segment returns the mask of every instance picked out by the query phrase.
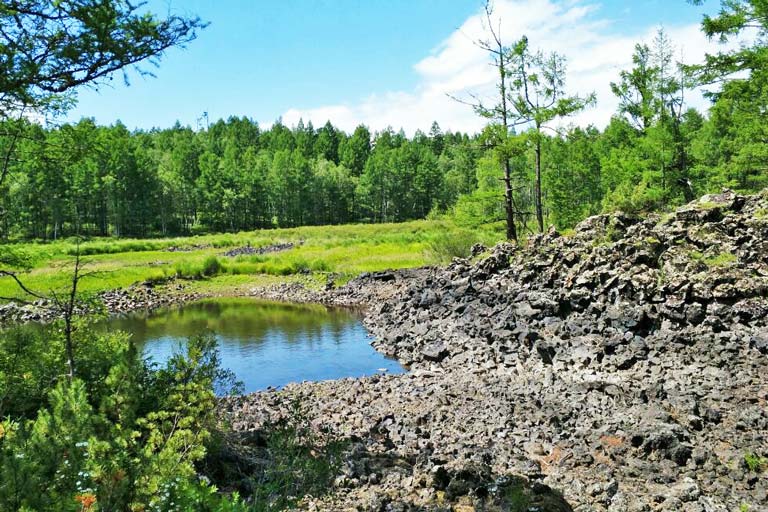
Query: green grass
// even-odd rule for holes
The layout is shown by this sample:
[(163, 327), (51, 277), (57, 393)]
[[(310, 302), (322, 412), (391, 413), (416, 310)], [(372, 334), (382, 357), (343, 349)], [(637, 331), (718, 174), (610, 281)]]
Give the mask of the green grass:
[(700, 201), (696, 203), (696, 207), (699, 209), (706, 210), (711, 210), (722, 207), (724, 205), (721, 203), (709, 201), (702, 202)]
[(761, 472), (768, 467), (768, 459), (760, 456), (754, 453), (748, 453), (744, 455), (744, 460), (748, 468), (752, 472), (757, 473)]
[(731, 265), (737, 262), (738, 260), (737, 256), (729, 253), (720, 253), (708, 256), (698, 251), (691, 251), (690, 256), (692, 260), (700, 261), (711, 268), (724, 267)]
[[(227, 292), (241, 287), (297, 280), (320, 284), (325, 282), (325, 276), (332, 272), (338, 282), (343, 282), (362, 272), (413, 267), (445, 261), (447, 252), (454, 256), (465, 251), (465, 245), (479, 241), (490, 245), (502, 238), (502, 234), (492, 230), (478, 231), (469, 236), (466, 231), (445, 220), (429, 220), (396, 224), (321, 226), (175, 238), (143, 240), (97, 239), (81, 242), (80, 249), (88, 276), (81, 282), (80, 291), (94, 293), (110, 289), (123, 288), (145, 280), (161, 282), (170, 277), (185, 279), (193, 290), (210, 293)], [(25, 243), (0, 246), (0, 268), (15, 268), (30, 289), (47, 294), (67, 287), (77, 246), (75, 241), (66, 240), (50, 243)], [(294, 248), (282, 252), (259, 255), (229, 257), (222, 255), (228, 248), (249, 245), (259, 247), (293, 241)], [(22, 297), (20, 290), (7, 278), (0, 278), (0, 297)], [(180, 248), (186, 251), (170, 252), (168, 248)]]

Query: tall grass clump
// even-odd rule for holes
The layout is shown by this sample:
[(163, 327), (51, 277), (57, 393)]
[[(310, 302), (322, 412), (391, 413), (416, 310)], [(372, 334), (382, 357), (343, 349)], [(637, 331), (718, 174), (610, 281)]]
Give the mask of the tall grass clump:
[(209, 256), (204, 260), (202, 268), (202, 274), (207, 277), (215, 276), (220, 273), (223, 269), (223, 265), (216, 256)]
[(216, 256), (210, 255), (204, 261), (199, 263), (187, 261), (178, 262), (174, 267), (175, 276), (182, 279), (187, 279), (198, 280), (207, 277), (213, 277), (222, 273), (226, 270), (221, 261)]
[(445, 263), (449, 262), (454, 258), (464, 258), (469, 257), (473, 245), (481, 241), (479, 235), (472, 231), (463, 230), (445, 231), (440, 233), (431, 238), (428, 242), (426, 252), (428, 257), (433, 260), (440, 263)]

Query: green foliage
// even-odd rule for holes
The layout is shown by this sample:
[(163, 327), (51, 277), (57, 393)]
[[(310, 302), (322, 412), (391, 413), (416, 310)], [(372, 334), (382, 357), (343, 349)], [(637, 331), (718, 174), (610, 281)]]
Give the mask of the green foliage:
[(202, 275), (208, 277), (215, 276), (223, 270), (223, 265), (216, 256), (209, 256), (204, 260), (202, 268)]
[(728, 266), (737, 263), (738, 259), (736, 255), (729, 253), (719, 253), (711, 255), (706, 255), (696, 251), (691, 251), (690, 258), (696, 261), (700, 261), (709, 267), (715, 268)]
[[(373, 135), (362, 125), (350, 136), (328, 124), (319, 131), (302, 123), (292, 129), (278, 123), (265, 132), (249, 118), (232, 118), (214, 123), (207, 131), (197, 132), (178, 126), (148, 133), (128, 131), (124, 125), (96, 126), (92, 119), (48, 129), (23, 121), (0, 121), (0, 132), (15, 130), (20, 136), (18, 141), (0, 137), (0, 149), (11, 151), (7, 188), (0, 191), (0, 211), (7, 211), (0, 225), (0, 236), (57, 240), (70, 235), (129, 237), (165, 236), (212, 232), (232, 232), (265, 228), (348, 223), (358, 221), (392, 222), (424, 218), (433, 207), (444, 209), (453, 204), (458, 194), (471, 188), (476, 150), (466, 135), (432, 131), (433, 140), (420, 132), (412, 140), (387, 130)], [(92, 243), (83, 248), (85, 256), (116, 250), (160, 250), (163, 242), (130, 240), (123, 249), (114, 244)]]
[(5, 1), (0, 10), (0, 118), (25, 106), (38, 110), (62, 106), (59, 96), (83, 85), (95, 82), (117, 71), (145, 60), (159, 57), (167, 48), (188, 42), (195, 38), (196, 31), (204, 26), (199, 19), (174, 16), (162, 19), (146, 12), (141, 7), (122, 0), (63, 0), (52, 2), (43, 0)]
[[(103, 291), (143, 282), (161, 284), (173, 277), (189, 279), (187, 286), (211, 292), (225, 291), (216, 287), (243, 284), (273, 283), (271, 276), (291, 276), (298, 279), (308, 272), (320, 273), (331, 272), (346, 280), (362, 272), (418, 266), (437, 263), (426, 249), (430, 240), (439, 233), (449, 234), (464, 230), (449, 220), (433, 220), (393, 224), (357, 225), (291, 228), (217, 235), (148, 240), (93, 239), (80, 245), (97, 253), (87, 258), (87, 271), (97, 271), (95, 276), (84, 278), (80, 285), (81, 291), (93, 295)], [(64, 290), (70, 283), (68, 272), (71, 267), (70, 258), (66, 255), (75, 247), (67, 241), (44, 243), (15, 244), (15, 248), (29, 255), (34, 264), (23, 276), (24, 282), (34, 291)], [(227, 248), (250, 246), (256, 248), (291, 242), (295, 245), (292, 249), (265, 254), (228, 257), (221, 255)], [(504, 231), (478, 217), (478, 224), (471, 227), (487, 246), (502, 238)], [(6, 277), (0, 280), (0, 297), (21, 297), (19, 288)], [(216, 257), (222, 267), (217, 275), (206, 278), (203, 272), (205, 259)], [(488, 202), (498, 208), (498, 198)], [(124, 248), (137, 252), (121, 252)]]
[(248, 480), (249, 504), (237, 494), (223, 494), (199, 475), (200, 467), (225, 465), (226, 472), (238, 471), (216, 460), (220, 440), (215, 413), (215, 393), (219, 395), (242, 391), (230, 372), (222, 369), (213, 335), (194, 336), (162, 367), (142, 360), (125, 336), (117, 333), (95, 334), (91, 329), (79, 329), (77, 377), (72, 382), (65, 378), (60, 336), (56, 329), (18, 329), (2, 333), (0, 351), (0, 413), (4, 419), (0, 424), (0, 510), (81, 511), (86, 510), (229, 511), (284, 510), (306, 494), (318, 495), (326, 491), (337, 474), (345, 443), (325, 432), (315, 432), (298, 409), (291, 420), (266, 429), (265, 456), (269, 462), (256, 473), (237, 476)]
[[(164, 130), (132, 132), (122, 125), (98, 126), (90, 119), (51, 128), (0, 116), (0, 150), (9, 157), (0, 182), (0, 235), (7, 238), (61, 239), (71, 235), (129, 237), (148, 237), (358, 222), (397, 222), (423, 218), (431, 212), (452, 212), (461, 225), (476, 226), (505, 220), (503, 205), (505, 187), (500, 180), (508, 172), (515, 220), (522, 233), (544, 220), (565, 229), (599, 210), (662, 211), (724, 186), (748, 193), (768, 186), (768, 118), (768, 54), (764, 37), (708, 57), (705, 66), (686, 66), (674, 61), (678, 52), (662, 30), (652, 42), (636, 44), (631, 69), (621, 71), (611, 86), (620, 103), (616, 116), (602, 133), (594, 128), (545, 131), (546, 124), (590, 105), (592, 97), (566, 96), (564, 59), (535, 51), (526, 37), (508, 46), (489, 37), (486, 45), (504, 83), (492, 105), (476, 104), (476, 110), (492, 122), (480, 136), (443, 132), (437, 124), (409, 138), (390, 129), (374, 133), (360, 125), (349, 135), (328, 123), (319, 129), (300, 121), (294, 128), (278, 123), (264, 131), (252, 119), (231, 117), (200, 131), (178, 125)], [(103, 58), (119, 57), (109, 65), (121, 69), (128, 57), (143, 58), (159, 55), (166, 46), (189, 40), (202, 25), (197, 19), (142, 17), (140, 8), (121, 1), (88, 2), (69, 2), (27, 2), (35, 8), (23, 14), (21, 26), (15, 23), (13, 3), (0, 10), (0, 21), (7, 30), (0, 39), (0, 53), (18, 53), (21, 44), (31, 45), (21, 59), (10, 59), (0, 89), (6, 99), (42, 100), (108, 72)], [(705, 17), (702, 28), (707, 35), (730, 41), (748, 29), (766, 35), (764, 3), (754, 0), (728, 0), (718, 15)], [(174, 242), (167, 240), (83, 243), (83, 255), (163, 250)], [(685, 107), (686, 89), (716, 80), (723, 83), (711, 95), (714, 102), (707, 116)], [(44, 48), (50, 29), (69, 21), (67, 35), (50, 54), (43, 52), (41, 66), (25, 68), (23, 62)], [(57, 50), (78, 51), (73, 62), (97, 64), (83, 75), (70, 70), (54, 78), (45, 74), (66, 64)], [(4, 246), (0, 261), (12, 267), (36, 266), (39, 260)], [(302, 267), (272, 264), (269, 273), (290, 273)], [(43, 15), (54, 9), (63, 16), (46, 21)], [(193, 277), (197, 268), (182, 268), (178, 274)], [(148, 38), (140, 44), (125, 38), (133, 34)]]
[(318, 496), (328, 492), (341, 467), (341, 456), (348, 443), (338, 439), (325, 432), (315, 432), (304, 414), (296, 404), (290, 420), (266, 428), (265, 454), (269, 461), (265, 469), (259, 474), (249, 478), (253, 501), (252, 512), (270, 512), (290, 509), (296, 505), (301, 497), (308, 495)]
[(586, 130), (576, 128), (568, 132), (564, 138), (552, 138), (545, 141), (544, 166), (547, 171), (544, 176), (544, 186), (549, 192), (550, 220), (559, 230), (571, 227), (586, 217), (599, 213), (602, 198), (600, 177), (600, 160), (597, 147), (600, 137), (599, 132), (593, 128)]
[(199, 479), (195, 464), (202, 460), (216, 428), (214, 390), (224, 393), (237, 389), (230, 373), (220, 369), (215, 339), (211, 336), (194, 337), (187, 342), (185, 351), (177, 353), (165, 366), (158, 368), (142, 360), (125, 336), (112, 333), (98, 335), (85, 328), (77, 346), (77, 376), (71, 382), (64, 377), (59, 335), (56, 330), (3, 332), (4, 345), (0, 349), (0, 380), (3, 389), (0, 431), (0, 508), (4, 510), (77, 511), (96, 509), (103, 510), (245, 510), (245, 506), (236, 495), (230, 498), (217, 494), (215, 488)]
[(29, 268), (34, 262), (32, 254), (23, 248), (10, 245), (0, 245), (0, 265), (8, 266), (12, 268)]
[(652, 185), (647, 177), (642, 177), (639, 183), (633, 185), (631, 182), (625, 182), (620, 184), (612, 191), (603, 198), (603, 209), (606, 211), (621, 211), (629, 213), (640, 213), (653, 211), (659, 209), (663, 202), (663, 190)]
[(523, 512), (528, 510), (531, 503), (529, 496), (527, 495), (525, 486), (521, 483), (513, 483), (505, 488), (502, 499), (509, 508), (510, 511), (519, 512)]
[(737, 262), (738, 258), (734, 254), (726, 253), (722, 253), (703, 259), (704, 263), (711, 267), (719, 267), (731, 265)]
[(746, 464), (749, 471), (757, 473), (761, 472), (767, 468), (768, 468), (768, 458), (762, 457), (754, 453), (748, 453), (744, 455), (744, 460)]
[(499, 500), (502, 510), (513, 512), (526, 512), (532, 510), (553, 511), (570, 510), (570, 508), (558, 492), (543, 486), (536, 486), (521, 478), (512, 478), (505, 482), (501, 482), (498, 488)]
[(449, 262), (454, 258), (466, 258), (470, 256), (470, 251), (472, 246), (481, 240), (475, 231), (463, 230), (452, 233), (440, 233), (429, 241), (427, 250), (430, 255), (430, 259), (443, 263)]

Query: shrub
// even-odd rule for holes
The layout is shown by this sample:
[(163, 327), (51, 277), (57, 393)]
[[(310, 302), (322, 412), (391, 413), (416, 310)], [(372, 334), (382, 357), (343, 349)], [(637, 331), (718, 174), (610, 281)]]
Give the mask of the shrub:
[(318, 496), (328, 492), (341, 467), (342, 455), (349, 443), (324, 430), (318, 431), (312, 427), (309, 418), (296, 402), (288, 417), (276, 423), (266, 425), (243, 446), (235, 447), (235, 453), (249, 454), (234, 464), (222, 465), (220, 459), (207, 460), (209, 472), (214, 482), (224, 486), (237, 488), (247, 492), (251, 506), (248, 512), (269, 512), (293, 509), (304, 495)]
[(203, 275), (208, 277), (217, 275), (223, 270), (223, 266), (219, 260), (216, 256), (208, 256), (203, 263), (202, 272)]
[(432, 259), (438, 262), (445, 263), (456, 257), (461, 258), (469, 257), (472, 246), (480, 241), (479, 236), (472, 231), (464, 230), (457, 231), (447, 231), (437, 235), (431, 239), (428, 243), (427, 255)]
[[(231, 374), (220, 369), (215, 339), (210, 335), (189, 339), (185, 352), (176, 353), (162, 369), (148, 364), (125, 338), (112, 333), (97, 335), (91, 332), (82, 339), (93, 342), (78, 344), (76, 377), (71, 381), (61, 376), (61, 344), (52, 330), (48, 350), (52, 355), (43, 368), (25, 363), (33, 360), (40, 343), (18, 347), (27, 381), (49, 383), (53, 373), (53, 387), (46, 396), (17, 384), (12, 391), (26, 395), (25, 400), (18, 399), (3, 410), (5, 420), (0, 423), (0, 510), (193, 510), (208, 511), (247, 510), (239, 498), (217, 495), (215, 488), (199, 479), (194, 465), (203, 458), (216, 426), (214, 388), (219, 384), (231, 389)], [(37, 407), (36, 414), (29, 414), (30, 407)], [(4, 366), (0, 374), (8, 376)]]
[(6, 245), (0, 244), (0, 264), (18, 268), (30, 268), (35, 261), (31, 252), (20, 247), (14, 247), (10, 245)]
[(185, 261), (177, 263), (174, 267), (175, 276), (182, 279), (202, 279), (202, 269), (188, 262)]

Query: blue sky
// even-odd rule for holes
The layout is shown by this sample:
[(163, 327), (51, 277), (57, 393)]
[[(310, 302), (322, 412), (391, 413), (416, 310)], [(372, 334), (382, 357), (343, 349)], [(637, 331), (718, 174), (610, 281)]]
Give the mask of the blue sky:
[[(348, 130), (361, 121), (377, 129), (390, 125), (411, 132), (417, 128), (428, 129), (433, 117), (451, 129), (472, 131), (479, 127), (472, 114), (448, 103), (447, 94), (481, 90), (487, 78), (482, 55), (475, 53), (470, 41), (478, 31), (477, 19), (483, 3), (479, 0), (290, 0), (278, 2), (249, 0), (152, 0), (149, 5), (152, 11), (196, 14), (211, 24), (185, 49), (170, 49), (149, 78), (130, 73), (128, 88), (119, 76), (97, 90), (80, 91), (78, 105), (67, 117), (68, 121), (90, 116), (107, 125), (119, 119), (130, 128), (170, 127), (176, 120), (194, 127), (204, 111), (211, 120), (232, 115), (247, 116), (267, 125), (281, 116), (289, 125), (301, 117), (322, 124), (328, 119)], [(590, 1), (572, 0), (498, 0), (497, 12), (512, 38), (525, 32), (534, 44), (564, 52), (576, 71), (574, 85), (599, 90), (598, 75), (606, 82), (623, 66), (608, 55), (603, 75), (579, 63), (584, 54), (612, 48), (630, 58), (632, 42), (648, 37), (658, 25), (666, 26), (684, 45), (700, 46), (693, 35), (704, 11), (718, 7), (712, 0), (703, 8), (690, 6), (683, 0)], [(579, 72), (595, 77), (594, 87), (579, 78)]]

